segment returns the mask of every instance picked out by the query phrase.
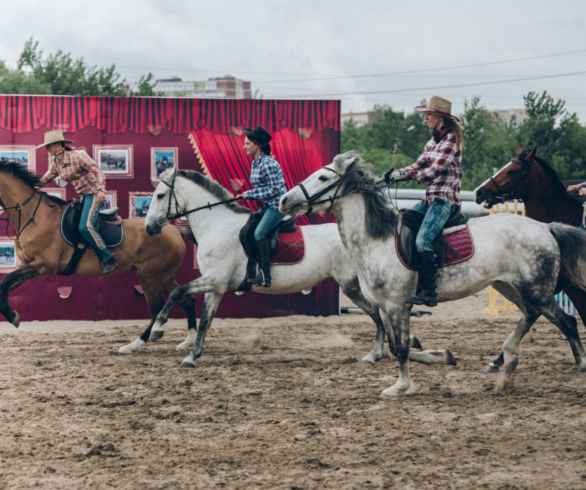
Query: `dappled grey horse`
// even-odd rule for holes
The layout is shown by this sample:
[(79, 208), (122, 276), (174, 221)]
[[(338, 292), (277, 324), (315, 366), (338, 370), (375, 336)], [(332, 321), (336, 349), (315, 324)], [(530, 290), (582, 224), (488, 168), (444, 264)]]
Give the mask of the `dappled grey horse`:
[[(586, 372), (586, 360), (578, 332), (576, 319), (564, 312), (555, 301), (554, 293), (558, 279), (566, 281), (578, 288), (586, 289), (586, 232), (561, 224), (544, 224), (515, 214), (501, 214), (471, 220), (468, 225), (474, 242), (475, 253), (469, 260), (438, 269), (437, 289), (439, 301), (455, 300), (472, 294), (490, 285), (519, 307), (523, 317), (503, 345), (504, 364), (495, 387), (498, 392), (512, 383), (512, 373), (517, 363), (520, 341), (539, 316), (543, 315), (561, 330), (570, 343), (578, 368)], [(411, 306), (405, 300), (415, 292), (417, 273), (403, 266), (396, 252), (394, 240), (401, 227), (401, 217), (384, 192), (382, 183), (367, 170), (360, 156), (352, 151), (336, 156), (332, 163), (314, 173), (281, 198), (280, 211), (293, 215), (306, 212), (310, 207), (315, 210), (330, 209), (335, 213), (340, 236), (357, 272), (363, 294), (368, 301), (377, 306), (391, 343), (391, 350), (399, 360), (400, 370), (397, 382), (382, 392), (382, 396), (393, 396), (415, 392), (409, 369), (409, 313)]]
[[(159, 234), (171, 217), (186, 215), (192, 232), (197, 241), (197, 261), (202, 276), (175, 289), (155, 320), (150, 339), (154, 341), (163, 335), (163, 326), (174, 303), (187, 295), (205, 294), (202, 314), (198, 331), (194, 328), (190, 328), (186, 339), (177, 348), (191, 348), (190, 354), (182, 361), (182, 366), (193, 367), (195, 359), (202, 355), (204, 340), (222, 297), (227, 292), (237, 290), (245, 277), (247, 258), (239, 240), (239, 232), (250, 216), (250, 210), (234, 203), (235, 199), (225, 188), (198, 172), (172, 168), (161, 174), (159, 183), (154, 193), (145, 223), (148, 235)], [(252, 286), (254, 292), (269, 294), (286, 294), (307, 290), (328, 277), (333, 277), (339, 284), (343, 292), (357, 305), (370, 316), (378, 327), (373, 350), (362, 359), (366, 362), (374, 362), (383, 356), (384, 330), (377, 308), (367, 301), (362, 294), (352, 262), (347, 256), (334, 223), (302, 226), (305, 249), (304, 259), (294, 264), (272, 265), (272, 284), (270, 288)], [(426, 364), (454, 364), (455, 360), (449, 351), (442, 350), (411, 351), (411, 359)], [(145, 339), (140, 337), (120, 349), (121, 354), (139, 351), (145, 344)]]

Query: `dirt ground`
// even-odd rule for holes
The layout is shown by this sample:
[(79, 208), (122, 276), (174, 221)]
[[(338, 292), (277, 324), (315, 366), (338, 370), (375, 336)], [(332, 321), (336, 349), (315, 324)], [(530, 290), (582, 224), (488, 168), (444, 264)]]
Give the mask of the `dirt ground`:
[(586, 374), (576, 370), (568, 344), (554, 326), (541, 319), (523, 343), (513, 391), (504, 395), (492, 392), (495, 376), (482, 373), (518, 320), (518, 311), (495, 317), (481, 313), (488, 302), (487, 290), (474, 297), (438, 306), (431, 315), (413, 319), (411, 327), (426, 348), (449, 348), (458, 358), (458, 366), (411, 366), (418, 393), (398, 399), (380, 399), (380, 392), (395, 382), (398, 364), (388, 356), (373, 367), (359, 361), (372, 347), (374, 327), (366, 316), (357, 314), (325, 317), (294, 316), (283, 318), (215, 320), (207, 339), (205, 351), (194, 370), (178, 368), (184, 355), (174, 348), (185, 336), (185, 321), (171, 320), (164, 338), (132, 356), (118, 355), (118, 349), (141, 333), (146, 322), (24, 322), (18, 330), (0, 323), (0, 489), (9, 488), (271, 488), (557, 488), (586, 488)]

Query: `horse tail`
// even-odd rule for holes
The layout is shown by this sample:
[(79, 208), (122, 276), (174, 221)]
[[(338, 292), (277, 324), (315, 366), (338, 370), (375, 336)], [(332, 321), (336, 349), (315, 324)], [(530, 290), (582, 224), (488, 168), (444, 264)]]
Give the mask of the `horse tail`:
[(563, 282), (567, 281), (572, 286), (582, 291), (586, 292), (586, 231), (579, 228), (559, 223), (551, 223), (549, 227), (552, 234), (556, 240), (560, 249), (561, 258), (560, 281)]
[(195, 236), (194, 236), (190, 226), (179, 226), (175, 225), (178, 230), (183, 237), (188, 239), (194, 243), (197, 244), (197, 242)]

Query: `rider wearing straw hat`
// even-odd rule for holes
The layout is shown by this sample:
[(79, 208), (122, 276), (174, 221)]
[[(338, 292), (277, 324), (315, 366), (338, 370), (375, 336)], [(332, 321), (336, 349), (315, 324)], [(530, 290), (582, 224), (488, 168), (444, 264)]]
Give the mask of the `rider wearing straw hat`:
[(408, 299), (409, 303), (437, 306), (437, 297), (435, 289), (436, 269), (433, 242), (454, 210), (460, 205), (460, 192), (462, 172), (461, 158), (462, 152), (462, 128), (457, 117), (451, 114), (451, 101), (433, 95), (427, 105), (414, 107), (416, 111), (425, 112), (425, 119), (434, 136), (427, 142), (421, 155), (412, 165), (395, 171), (389, 170), (384, 176), (387, 183), (411, 179), (427, 184), (426, 193), (423, 199), (413, 208), (426, 214), (416, 237), (416, 246), (419, 257), (421, 280), (415, 296)]
[(43, 144), (37, 146), (37, 148), (45, 147), (51, 158), (48, 170), (40, 179), (39, 187), (42, 187), (57, 177), (67, 182), (72, 183), (75, 189), (82, 197), (82, 211), (79, 230), (84, 239), (95, 251), (98, 257), (104, 264), (102, 273), (106, 274), (112, 271), (117, 265), (113, 256), (106, 246), (102, 238), (95, 228), (98, 217), (99, 206), (105, 199), (105, 176), (99, 165), (82, 149), (73, 149), (67, 145), (73, 141), (64, 138), (63, 132), (57, 130), (45, 132)]

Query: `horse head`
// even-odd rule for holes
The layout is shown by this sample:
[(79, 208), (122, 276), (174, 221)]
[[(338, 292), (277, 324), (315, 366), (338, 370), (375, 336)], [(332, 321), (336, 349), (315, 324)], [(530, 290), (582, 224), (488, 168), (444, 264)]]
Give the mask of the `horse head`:
[(477, 204), (484, 203), (485, 207), (489, 208), (498, 203), (517, 198), (521, 198), (526, 194), (528, 185), (528, 175), (536, 158), (536, 147), (528, 152), (521, 146), (516, 157), (512, 159), (501, 169), (475, 189), (475, 200)]
[(332, 162), (312, 174), (284, 195), (281, 199), (279, 208), (281, 212), (295, 216), (321, 210), (331, 209), (336, 199), (343, 195), (343, 188), (351, 169), (362, 163), (362, 158), (356, 152), (351, 151), (337, 155)]
[(148, 235), (153, 235), (161, 233), (162, 229), (169, 221), (173, 212), (172, 206), (174, 202), (174, 210), (177, 215), (179, 206), (175, 192), (175, 183), (177, 175), (177, 167), (171, 167), (160, 174), (160, 181), (155, 190), (145, 221), (145, 227)]

